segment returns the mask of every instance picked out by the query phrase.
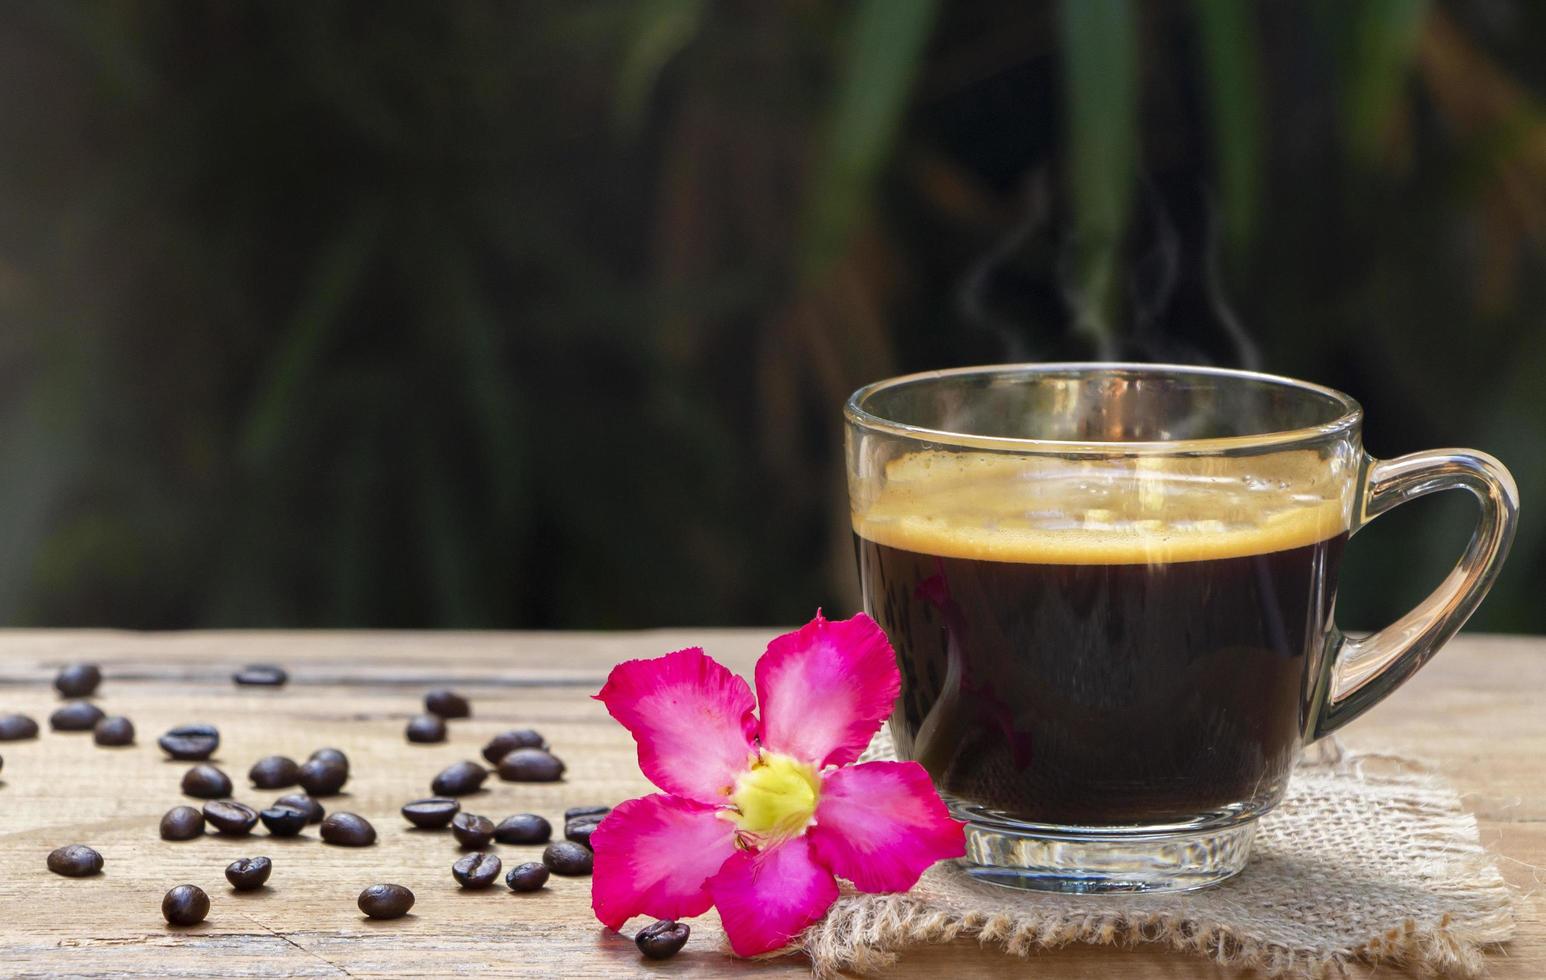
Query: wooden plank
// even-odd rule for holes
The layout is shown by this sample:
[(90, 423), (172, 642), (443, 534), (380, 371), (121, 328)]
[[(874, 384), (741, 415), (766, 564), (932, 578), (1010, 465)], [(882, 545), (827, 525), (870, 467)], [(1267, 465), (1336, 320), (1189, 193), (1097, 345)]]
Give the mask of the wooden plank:
[[(617, 787), (645, 793), (627, 735), (589, 697), (616, 661), (697, 645), (746, 674), (772, 630), (693, 630), (618, 634), (376, 633), (239, 633), (131, 634), (95, 631), (0, 632), (0, 711), (23, 710), (42, 722), (57, 703), (48, 684), (60, 664), (94, 659), (108, 675), (98, 700), (105, 710), (133, 717), (141, 737), (133, 749), (98, 749), (87, 735), (44, 734), (38, 741), (0, 745), (0, 976), (398, 976), (424, 972), (488, 976), (799, 975), (809, 968), (799, 959), (748, 963), (724, 957), (713, 915), (697, 920), (688, 950), (666, 965), (643, 962), (628, 940), (603, 930), (589, 913), (587, 881), (558, 879), (536, 896), (460, 892), (448, 871), (459, 850), (449, 836), (413, 831), (396, 815), (401, 802), (427, 794), (430, 777), (446, 764), (476, 755), (489, 735), (514, 725), (539, 727), (571, 766), (565, 783), (549, 785), (492, 784), (465, 807), (495, 818), (530, 809), (556, 818), (568, 804), (615, 801)], [(1546, 867), (1546, 693), (1546, 640), (1465, 636), (1387, 703), (1348, 728), (1348, 745), (1430, 758), (1460, 786), (1507, 878), (1526, 892), (1540, 890)], [(318, 746), (337, 745), (354, 760), (348, 794), (329, 803), (368, 816), (382, 837), (366, 850), (323, 846), (311, 831), (298, 840), (205, 838), (168, 844), (155, 835), (158, 817), (181, 799), (176, 785), (186, 765), (163, 760), (153, 741), (167, 726), (193, 720), (213, 720), (225, 736), (217, 761), (238, 781), (238, 799), (266, 804), (280, 793), (246, 790), (245, 769), (260, 756), (276, 752), (302, 758)], [(1122, 978), (1234, 975), (1193, 957), (1164, 951), (1073, 948), (1039, 953), (1021, 969), (1042, 976)], [(474, 718), (452, 723), (451, 741), (433, 747), (406, 744), (401, 729), (425, 688), (454, 685), (474, 699)], [(1001, 976), (1013, 962), (968, 942), (909, 952), (896, 975)], [(1546, 925), (1530, 902), (1522, 904), (1520, 935), (1491, 965), (1494, 977), (1546, 976)], [(413, 917), (384, 924), (362, 919), (353, 903), (360, 888), (376, 881), (401, 881), (419, 896)], [(161, 894), (183, 880), (202, 885), (214, 901), (209, 921), (194, 930), (170, 931), (158, 915)], [(69, 881), (46, 872), (43, 859), (53, 846), (89, 842), (107, 856), (104, 875)], [(262, 853), (276, 862), (269, 889), (241, 896), (227, 888), (221, 870), (233, 858)], [(241, 663), (285, 663), (293, 680), (281, 691), (234, 687), (228, 674)], [(538, 849), (501, 846), (506, 864), (537, 858)]]

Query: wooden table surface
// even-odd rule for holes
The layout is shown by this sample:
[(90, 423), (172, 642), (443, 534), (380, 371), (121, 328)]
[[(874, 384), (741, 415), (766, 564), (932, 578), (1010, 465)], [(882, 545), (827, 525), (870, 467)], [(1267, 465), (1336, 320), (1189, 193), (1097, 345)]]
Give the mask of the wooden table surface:
[[(693, 939), (682, 955), (660, 964), (642, 960), (629, 939), (603, 930), (590, 914), (588, 879), (555, 879), (544, 893), (461, 892), (448, 871), (459, 850), (448, 835), (411, 830), (396, 812), (403, 801), (428, 795), (431, 776), (453, 761), (474, 758), (489, 735), (514, 726), (538, 727), (570, 766), (566, 782), (516, 785), (495, 781), (463, 807), (496, 818), (530, 809), (558, 819), (566, 805), (614, 801), (598, 789), (623, 779), (643, 794), (629, 738), (589, 696), (614, 662), (697, 644), (745, 675), (774, 630), (694, 630), (619, 634), (235, 633), (131, 634), (95, 631), (0, 631), (0, 710), (29, 713), (46, 729), (36, 741), (0, 743), (0, 976), (399, 976), (429, 973), (485, 976), (800, 975), (810, 968), (799, 958), (747, 963), (727, 957), (713, 913), (693, 922)], [(1457, 784), (1508, 880), (1522, 891), (1519, 937), (1492, 957), (1493, 977), (1546, 977), (1546, 924), (1536, 898), (1546, 873), (1546, 639), (1465, 636), (1390, 700), (1345, 730), (1349, 748), (1398, 752), (1431, 760)], [(190, 721), (214, 721), (224, 736), (215, 760), (237, 781), (237, 799), (265, 806), (282, 792), (247, 789), (246, 770), (260, 756), (277, 753), (303, 759), (318, 746), (342, 747), (354, 763), (346, 794), (326, 803), (367, 816), (381, 833), (378, 845), (359, 849), (322, 845), (311, 827), (301, 839), (207, 837), (177, 844), (158, 840), (158, 818), (181, 798), (177, 782), (188, 764), (165, 761), (154, 740), (166, 727)], [(965, 941), (906, 954), (894, 975), (1152, 978), (1237, 975), (1197, 957), (1155, 949), (1119, 950), (1078, 946), (1037, 954), (1023, 963)], [(140, 736), (134, 748), (99, 749), (88, 735), (48, 733), (45, 718), (58, 703), (49, 682), (60, 664), (97, 661), (107, 675), (96, 700), (107, 712), (132, 717)], [(473, 700), (474, 717), (453, 723), (446, 744), (409, 745), (401, 729), (432, 686), (454, 686)], [(386, 923), (365, 920), (354, 905), (360, 888), (382, 880), (407, 884), (419, 898), (412, 917)], [(199, 884), (211, 895), (212, 911), (203, 926), (170, 930), (158, 914), (162, 893), (182, 881)], [(103, 875), (67, 880), (44, 869), (49, 850), (73, 842), (90, 843), (106, 856)], [(274, 859), (273, 878), (263, 891), (238, 895), (222, 879), (227, 862), (259, 853)], [(292, 680), (282, 689), (238, 688), (228, 678), (233, 667), (258, 661), (284, 664)], [(538, 857), (539, 848), (498, 847), (506, 866)]]

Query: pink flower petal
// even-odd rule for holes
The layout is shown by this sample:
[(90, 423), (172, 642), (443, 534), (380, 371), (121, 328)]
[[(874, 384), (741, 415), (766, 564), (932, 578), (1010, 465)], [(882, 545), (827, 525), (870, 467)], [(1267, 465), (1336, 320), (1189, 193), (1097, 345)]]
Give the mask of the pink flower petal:
[(813, 861), (806, 838), (802, 836), (760, 852), (738, 851), (707, 884), (733, 950), (740, 956), (752, 956), (784, 947), (799, 932), (822, 917), (839, 894), (831, 872)]
[(594, 856), (592, 883), (592, 907), (598, 919), (616, 931), (629, 919), (638, 913), (669, 920), (703, 914), (712, 904), (707, 882), (736, 851), (734, 840), (735, 824), (716, 815), (715, 808), (673, 796), (656, 794), (620, 803), (600, 824), (590, 837)]
[(746, 770), (756, 751), (752, 740), (756, 733), (755, 702), (747, 682), (704, 654), (700, 648), (688, 648), (657, 659), (628, 661), (615, 666), (596, 699), (602, 701), (615, 719), (629, 729), (638, 744), (639, 765), (645, 776), (664, 791), (709, 804), (723, 803), (740, 773)]
[(775, 638), (756, 665), (755, 677), (762, 719), (761, 740), (767, 750), (784, 753), (817, 766), (848, 764), (858, 757), (891, 710), (900, 689), (900, 677), (889, 642), (877, 623), (862, 613), (844, 621), (828, 621), (818, 612), (815, 619), (798, 631)]
[(837, 875), (851, 880), (858, 889), (868, 892), (904, 891), (914, 885), (922, 873), (937, 861), (964, 854), (963, 825), (950, 817), (923, 767), (915, 762), (872, 762), (826, 772), (813, 826), (807, 833), (815, 858)]

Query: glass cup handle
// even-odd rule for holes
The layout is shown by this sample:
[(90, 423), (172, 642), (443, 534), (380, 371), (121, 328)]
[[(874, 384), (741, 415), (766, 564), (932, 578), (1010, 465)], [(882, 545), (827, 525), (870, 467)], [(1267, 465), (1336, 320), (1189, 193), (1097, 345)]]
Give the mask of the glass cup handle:
[(1333, 629), (1330, 664), (1323, 670), (1315, 703), (1319, 710), (1309, 729), (1313, 740), (1329, 734), (1371, 708), (1423, 666), (1472, 614), (1497, 577), (1515, 533), (1519, 501), (1517, 488), (1509, 471), (1491, 455), (1464, 449), (1437, 449), (1380, 461), (1368, 459), (1364, 488), (1356, 505), (1352, 531), (1400, 503), (1439, 491), (1459, 488), (1470, 491), (1480, 504), (1477, 526), (1459, 563), (1426, 599), (1391, 625), (1366, 637), (1350, 638)]

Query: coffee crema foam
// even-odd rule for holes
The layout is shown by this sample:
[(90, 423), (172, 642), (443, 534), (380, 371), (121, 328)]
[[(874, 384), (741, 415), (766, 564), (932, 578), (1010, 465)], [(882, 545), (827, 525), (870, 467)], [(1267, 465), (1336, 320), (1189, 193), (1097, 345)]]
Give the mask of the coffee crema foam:
[(855, 533), (877, 544), (937, 556), (1034, 564), (1156, 564), (1265, 554), (1318, 543), (1348, 530), (1352, 505), (1340, 461), (1304, 450), (1254, 457), (1131, 457), (1091, 460), (923, 450), (888, 462), (883, 479), (861, 491), (869, 503), (856, 499), (852, 520)]

